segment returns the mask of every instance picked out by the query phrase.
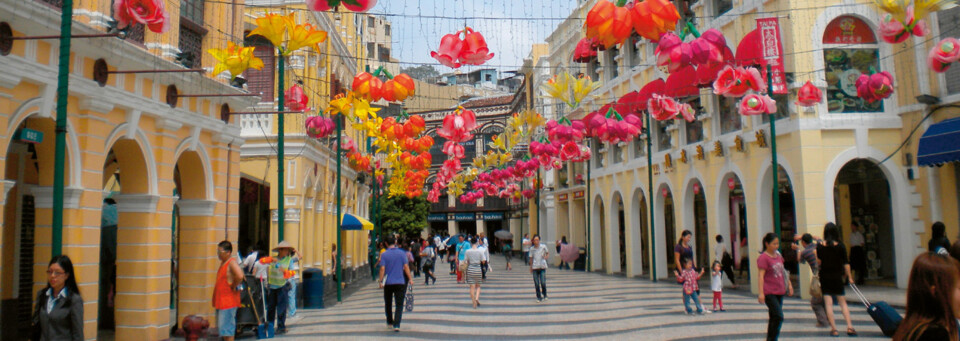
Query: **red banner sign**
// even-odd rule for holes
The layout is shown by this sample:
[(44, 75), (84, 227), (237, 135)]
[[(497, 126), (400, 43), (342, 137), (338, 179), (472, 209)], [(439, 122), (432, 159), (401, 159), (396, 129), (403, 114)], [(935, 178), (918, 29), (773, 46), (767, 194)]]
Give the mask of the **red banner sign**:
[(767, 60), (772, 70), (772, 74), (767, 77), (772, 84), (772, 89), (774, 94), (788, 94), (786, 81), (785, 77), (783, 51), (778, 18), (774, 17), (770, 18), (756, 18), (757, 28), (761, 36), (761, 48), (763, 57)]
[(574, 193), (574, 198), (576, 199), (583, 198), (584, 196), (584, 191), (577, 191), (575, 192)]
[(561, 194), (560, 193), (559, 198), (560, 201), (564, 201), (568, 200), (568, 195), (566, 194)]

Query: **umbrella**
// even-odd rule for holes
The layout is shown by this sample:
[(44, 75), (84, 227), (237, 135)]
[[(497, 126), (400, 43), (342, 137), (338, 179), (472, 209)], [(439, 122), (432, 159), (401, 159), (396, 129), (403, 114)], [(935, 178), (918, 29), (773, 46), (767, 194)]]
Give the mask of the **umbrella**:
[(344, 214), (341, 224), (341, 228), (344, 230), (374, 230), (374, 225), (370, 222), (360, 217), (356, 216), (352, 214)]
[(569, 263), (575, 262), (579, 257), (579, 248), (575, 245), (571, 243), (561, 245), (560, 256), (563, 261)]
[(508, 231), (504, 230), (499, 230), (494, 233), (495, 237), (500, 239), (507, 240), (512, 240), (513, 238), (513, 234)]
[[(458, 233), (447, 238), (444, 242), (446, 245), (451, 246), (455, 245), (460, 242), (459, 241), (458, 236), (460, 236)], [(463, 235), (465, 239), (466, 240), (467, 240), (467, 236)]]

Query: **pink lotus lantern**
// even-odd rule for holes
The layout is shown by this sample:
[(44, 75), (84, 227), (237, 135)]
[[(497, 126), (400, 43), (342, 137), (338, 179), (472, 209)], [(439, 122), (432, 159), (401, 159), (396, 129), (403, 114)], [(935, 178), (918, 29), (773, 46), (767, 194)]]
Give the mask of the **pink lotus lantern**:
[(351, 1), (345, 1), (341, 0), (344, 7), (352, 11), (357, 12), (365, 12), (372, 8), (377, 4), (377, 0), (352, 0), (358, 4), (354, 5), (349, 2)]
[(657, 120), (660, 121), (671, 119), (675, 117), (680, 112), (680, 105), (673, 98), (662, 96), (658, 94), (654, 94), (648, 102), (648, 109), (652, 117)]
[(658, 66), (666, 66), (671, 73), (677, 71), (684, 66), (689, 65), (694, 56), (690, 44), (683, 43), (681, 39), (674, 33), (667, 33), (662, 35), (655, 51)]
[(892, 86), (893, 78), (889, 72), (882, 72), (871, 75), (861, 75), (857, 80), (855, 84), (857, 91), (857, 96), (870, 103), (890, 97), (894, 91)]
[(724, 51), (728, 49), (725, 38), (719, 30), (715, 29), (709, 29), (703, 33), (691, 43), (692, 59), (693, 63), (700, 65), (711, 63), (717, 64), (725, 62)]
[(472, 130), (476, 129), (476, 119), (474, 111), (467, 110), (461, 111), (458, 109), (455, 113), (444, 117), (442, 127), (437, 132), (438, 135), (448, 140), (458, 142), (464, 142), (473, 137)]
[(739, 110), (740, 114), (746, 116), (753, 115), (772, 114), (776, 112), (776, 102), (770, 97), (765, 95), (749, 94), (742, 99), (739, 105)]
[(306, 129), (308, 136), (315, 138), (321, 138), (325, 137), (329, 135), (334, 132), (335, 126), (333, 120), (328, 117), (318, 116), (311, 116), (306, 119), (305, 123)]
[(293, 84), (285, 93), (285, 104), (289, 110), (294, 111), (299, 111), (301, 112), (307, 110), (307, 106), (309, 98), (305, 94), (303, 90), (299, 84)]
[(799, 106), (804, 107), (811, 107), (816, 105), (822, 102), (823, 95), (821, 90), (815, 86), (808, 80), (798, 91), (798, 101), (795, 103)]
[(123, 29), (133, 24), (138, 23), (146, 25), (149, 30), (156, 33), (165, 33), (170, 27), (169, 14), (165, 9), (164, 0), (114, 0), (113, 7), (114, 13), (114, 17), (117, 21), (117, 28)]
[(941, 40), (934, 48), (933, 46), (928, 55), (928, 64), (933, 71), (940, 73), (945, 72), (950, 67), (952, 63), (960, 60), (960, 40), (950, 37)]
[(760, 92), (765, 89), (765, 83), (760, 73), (756, 68), (748, 67), (748, 68), (728, 66), (721, 70), (713, 84), (715, 94), (722, 95), (726, 97), (740, 97), (744, 95), (749, 91)]
[(458, 58), (462, 64), (471, 65), (481, 65), (494, 57), (494, 53), (490, 53), (484, 38), (481, 33), (473, 31), (471, 28), (467, 27), (464, 32), (463, 46)]
[(442, 64), (451, 68), (459, 68), (461, 65), (458, 60), (461, 51), (463, 47), (463, 42), (459, 37), (459, 31), (458, 33), (443, 35), (438, 51), (431, 51), (431, 57), (432, 57)]
[(306, 0), (307, 9), (313, 11), (328, 11), (337, 7), (342, 4), (346, 8), (355, 12), (366, 12), (377, 4), (377, 0), (351, 0), (347, 1), (341, 0)]
[(683, 118), (688, 122), (693, 122), (696, 118), (696, 110), (688, 103), (684, 103), (679, 106), (679, 111)]

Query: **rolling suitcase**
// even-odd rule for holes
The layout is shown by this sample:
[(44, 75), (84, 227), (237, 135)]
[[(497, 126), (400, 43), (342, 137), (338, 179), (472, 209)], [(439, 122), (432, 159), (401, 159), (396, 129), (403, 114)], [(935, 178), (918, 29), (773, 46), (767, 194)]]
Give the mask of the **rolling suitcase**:
[(887, 303), (882, 300), (872, 304), (867, 300), (857, 287), (856, 285), (851, 283), (850, 286), (867, 309), (868, 313), (878, 325), (885, 336), (892, 337), (900, 323), (902, 319), (901, 315)]

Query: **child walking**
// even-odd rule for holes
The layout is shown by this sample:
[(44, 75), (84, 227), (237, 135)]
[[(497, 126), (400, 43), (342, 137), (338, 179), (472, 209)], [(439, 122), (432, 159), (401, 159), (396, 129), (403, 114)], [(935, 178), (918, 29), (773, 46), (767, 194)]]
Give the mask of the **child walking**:
[(713, 292), (713, 311), (726, 311), (723, 307), (722, 298), (722, 274), (723, 272), (721, 263), (718, 261), (714, 261), (712, 265), (711, 282), (711, 288)]
[(685, 310), (687, 314), (692, 314), (693, 311), (689, 304), (691, 300), (696, 305), (698, 315), (704, 313), (698, 294), (699, 286), (698, 281), (704, 272), (703, 268), (698, 272), (693, 267), (693, 260), (688, 258), (683, 258), (682, 263), (684, 268), (680, 276), (683, 280), (683, 299)]

